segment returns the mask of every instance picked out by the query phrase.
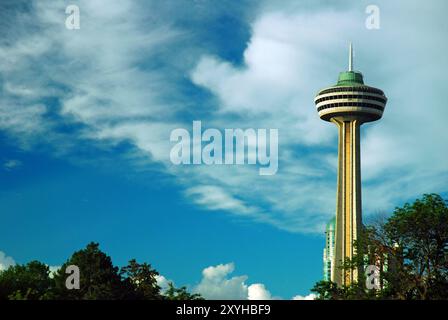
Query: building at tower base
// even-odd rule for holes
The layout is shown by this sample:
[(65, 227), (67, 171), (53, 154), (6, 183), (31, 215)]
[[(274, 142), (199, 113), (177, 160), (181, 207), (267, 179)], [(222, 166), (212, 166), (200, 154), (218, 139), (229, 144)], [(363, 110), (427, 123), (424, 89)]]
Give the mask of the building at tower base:
[(326, 240), (325, 245), (323, 252), (323, 281), (331, 281), (332, 277), (332, 273), (334, 260), (335, 231), (335, 222), (336, 218), (334, 217), (326, 224), (325, 236)]

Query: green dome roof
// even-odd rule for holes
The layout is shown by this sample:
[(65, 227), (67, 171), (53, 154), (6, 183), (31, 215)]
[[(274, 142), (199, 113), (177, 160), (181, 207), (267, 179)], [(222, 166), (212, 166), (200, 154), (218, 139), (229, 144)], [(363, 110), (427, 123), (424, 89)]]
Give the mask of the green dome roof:
[(339, 77), (336, 86), (360, 86), (364, 85), (363, 76), (360, 72), (352, 71), (350, 71), (340, 72)]
[(364, 85), (363, 76), (360, 72), (354, 71), (353, 70), (353, 49), (352, 44), (350, 41), (349, 52), (349, 69), (348, 71), (342, 72), (339, 74), (338, 82), (337, 82), (336, 86), (359, 86)]

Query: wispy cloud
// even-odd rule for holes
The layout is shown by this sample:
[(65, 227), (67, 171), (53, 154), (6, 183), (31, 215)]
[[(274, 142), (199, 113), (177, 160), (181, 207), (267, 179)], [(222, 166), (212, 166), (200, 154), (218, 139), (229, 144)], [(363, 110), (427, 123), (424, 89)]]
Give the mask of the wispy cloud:
[[(340, 51), (339, 58), (345, 51), (345, 46), (349, 39), (355, 39), (359, 54), (359, 64), (365, 72), (367, 83), (384, 89), (390, 98), (384, 118), (380, 124), (367, 125), (363, 127), (362, 153), (364, 193), (364, 208), (366, 213), (391, 209), (403, 201), (427, 192), (446, 192), (447, 166), (445, 160), (448, 148), (443, 122), (447, 114), (443, 99), (430, 83), (421, 83), (421, 79), (430, 77), (443, 84), (442, 66), (448, 66), (437, 51), (428, 54), (413, 49), (416, 42), (415, 35), (421, 36), (426, 47), (438, 47), (438, 36), (425, 37), (426, 32), (434, 33), (428, 15), (420, 14), (418, 25), (407, 25), (406, 18), (417, 4), (413, 1), (404, 9), (392, 4), (379, 5), (385, 15), (394, 15), (394, 19), (375, 35), (363, 27), (364, 11), (352, 9), (305, 12), (301, 10), (289, 11), (277, 8), (262, 13), (252, 26), (252, 37), (244, 53), (244, 67), (235, 66), (217, 57), (204, 55), (193, 72), (192, 81), (209, 90), (220, 99), (219, 112), (237, 114), (245, 121), (267, 127), (275, 125), (280, 128), (281, 153), (280, 174), (267, 184), (259, 179), (250, 184), (262, 185), (263, 200), (267, 200), (278, 215), (276, 221), (290, 221), (289, 229), (297, 227), (296, 231), (316, 231), (323, 220), (334, 211), (335, 174), (334, 170), (336, 150), (327, 147), (331, 144), (336, 145), (336, 130), (331, 125), (318, 120), (312, 102), (313, 94), (320, 88), (334, 83), (337, 72), (344, 69), (344, 59), (335, 60), (328, 48)], [(405, 25), (413, 37), (401, 38), (399, 46), (394, 44)], [(304, 177), (294, 172), (315, 173)], [(410, 68), (417, 63), (425, 67)], [(443, 19), (442, 15), (436, 14), (435, 19)], [(250, 194), (253, 190), (236, 193)], [(407, 56), (410, 51), (415, 52), (412, 57)], [(285, 176), (282, 171), (292, 173)], [(419, 89), (410, 93), (411, 88)], [(372, 48), (373, 40), (377, 44)]]
[[(444, 32), (443, 28), (434, 29), (427, 19), (444, 20), (437, 6), (416, 18), (420, 22), (417, 26), (410, 17), (414, 1), (405, 8), (384, 2), (379, 4), (385, 15), (393, 13), (394, 19), (384, 19), (383, 28), (376, 33), (364, 29), (364, 8), (346, 6), (342, 9), (309, 10), (287, 1), (282, 7), (273, 3), (260, 7), (248, 20), (250, 36), (239, 63), (218, 56), (216, 48), (210, 48), (197, 39), (199, 31), (188, 29), (201, 21), (186, 23), (184, 15), (168, 13), (167, 3), (160, 7), (159, 16), (165, 14), (163, 20), (152, 12), (156, 2), (144, 5), (131, 1), (78, 1), (81, 10), (82, 28), (75, 31), (66, 30), (63, 4), (47, 1), (33, 1), (28, 12), (20, 15), (8, 39), (0, 43), (0, 66), (2, 94), (0, 98), (0, 129), (26, 144), (47, 142), (57, 148), (84, 143), (111, 145), (127, 141), (151, 163), (156, 162), (184, 188), (186, 197), (203, 208), (227, 212), (293, 232), (320, 232), (325, 222), (334, 212), (336, 175), (336, 128), (318, 119), (313, 103), (314, 94), (320, 88), (334, 83), (338, 72), (344, 69), (346, 42), (354, 40), (357, 50), (356, 66), (364, 71), (367, 83), (381, 87), (390, 98), (382, 123), (364, 126), (362, 152), (365, 212), (390, 209), (402, 201), (423, 192), (446, 191), (446, 159), (448, 150), (444, 120), (447, 115), (443, 94), (443, 71), (448, 65), (440, 50), (422, 50), (429, 47), (440, 48)], [(279, 128), (279, 172), (274, 176), (261, 177), (254, 166), (174, 166), (169, 162), (170, 130), (180, 127), (190, 128), (192, 119), (200, 119), (210, 128)], [(204, 20), (209, 3), (198, 2), (184, 10), (196, 10)], [(57, 129), (63, 123), (79, 125), (69, 133)], [(402, 36), (403, 29), (413, 36)]]
[(23, 163), (19, 160), (15, 159), (9, 159), (3, 163), (3, 168), (8, 171), (10, 171), (21, 166), (22, 164)]

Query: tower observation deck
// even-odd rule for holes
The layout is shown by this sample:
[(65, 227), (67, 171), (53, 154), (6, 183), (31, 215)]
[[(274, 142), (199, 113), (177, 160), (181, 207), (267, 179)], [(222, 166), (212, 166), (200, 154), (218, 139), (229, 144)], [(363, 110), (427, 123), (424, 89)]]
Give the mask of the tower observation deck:
[(340, 72), (337, 85), (320, 90), (315, 98), (315, 103), (320, 119), (335, 123), (339, 130), (338, 147), (338, 170), (335, 245), (334, 262), (331, 267), (335, 268), (331, 273), (332, 281), (341, 286), (356, 282), (358, 278), (358, 270), (344, 270), (340, 267), (347, 260), (352, 258), (356, 252), (354, 245), (355, 240), (358, 239), (362, 226), (361, 187), (360, 158), (360, 126), (364, 123), (375, 121), (382, 117), (387, 100), (382, 90), (364, 84), (363, 75), (359, 72), (353, 70), (353, 49), (350, 43), (349, 58), (349, 71)]

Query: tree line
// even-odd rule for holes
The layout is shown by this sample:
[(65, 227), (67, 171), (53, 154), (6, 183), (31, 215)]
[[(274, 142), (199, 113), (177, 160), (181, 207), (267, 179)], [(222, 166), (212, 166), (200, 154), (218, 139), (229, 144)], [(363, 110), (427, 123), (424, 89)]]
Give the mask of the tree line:
[[(168, 288), (162, 292), (161, 288), (157, 282), (158, 272), (147, 263), (139, 263), (134, 259), (129, 261), (128, 265), (121, 268), (114, 266), (110, 257), (99, 249), (99, 244), (92, 242), (83, 249), (76, 252), (55, 272), (51, 272), (49, 266), (39, 261), (32, 261), (23, 265), (14, 265), (5, 270), (0, 272), (0, 300), (197, 300), (203, 298), (198, 294), (193, 294), (188, 292), (186, 287), (176, 288), (172, 282), (168, 282)], [(79, 289), (68, 289), (66, 270), (68, 266), (76, 266), (79, 270)]]

